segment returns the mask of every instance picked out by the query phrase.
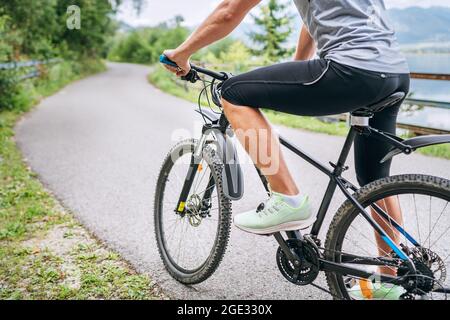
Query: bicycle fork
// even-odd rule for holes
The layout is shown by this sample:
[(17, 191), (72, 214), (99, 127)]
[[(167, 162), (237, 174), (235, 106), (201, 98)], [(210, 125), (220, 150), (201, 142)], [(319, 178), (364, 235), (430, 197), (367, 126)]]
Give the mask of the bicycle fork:
[[(201, 165), (203, 149), (207, 139), (207, 135), (203, 134), (199, 142), (195, 148), (194, 152), (191, 158), (190, 164), (186, 178), (176, 207), (175, 212), (181, 215), (185, 213), (186, 205), (192, 187), (196, 176), (199, 172), (203, 169)], [(212, 172), (211, 172), (206, 190), (204, 192), (201, 204), (206, 203), (203, 201), (210, 199), (214, 188), (214, 179), (212, 179)]]

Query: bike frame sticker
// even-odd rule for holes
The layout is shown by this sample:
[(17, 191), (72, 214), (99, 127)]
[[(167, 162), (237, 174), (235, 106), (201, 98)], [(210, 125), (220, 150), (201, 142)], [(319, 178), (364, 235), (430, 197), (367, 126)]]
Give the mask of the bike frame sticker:
[(400, 226), (396, 226), (396, 228), (402, 235), (406, 237), (408, 241), (409, 241), (415, 246), (419, 246), (419, 243), (408, 233), (401, 227)]
[(393, 250), (402, 260), (408, 260), (408, 258), (404, 253), (404, 252), (399, 249), (398, 248), (392, 241), (391, 239), (386, 236), (382, 236), (382, 238)]
[(178, 209), (178, 212), (183, 212), (185, 207), (185, 202), (180, 202)]

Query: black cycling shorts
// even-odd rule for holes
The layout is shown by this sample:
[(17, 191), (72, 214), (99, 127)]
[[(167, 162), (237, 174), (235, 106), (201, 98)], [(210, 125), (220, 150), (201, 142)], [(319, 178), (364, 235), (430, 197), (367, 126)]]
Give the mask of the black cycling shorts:
[[(409, 74), (394, 74), (370, 71), (344, 65), (325, 59), (289, 62), (261, 68), (239, 75), (228, 80), (222, 85), (222, 98), (235, 105), (257, 108), (264, 108), (295, 115), (308, 116), (318, 116), (331, 115), (352, 112), (376, 103), (398, 91), (409, 93), (410, 79)], [(355, 164), (359, 185), (365, 185), (373, 181), (389, 176), (391, 161), (380, 164), (381, 160), (389, 150), (390, 146), (371, 137), (358, 136), (355, 142)], [(401, 103), (375, 114), (370, 122), (371, 126), (389, 133), (395, 133), (397, 118)]]

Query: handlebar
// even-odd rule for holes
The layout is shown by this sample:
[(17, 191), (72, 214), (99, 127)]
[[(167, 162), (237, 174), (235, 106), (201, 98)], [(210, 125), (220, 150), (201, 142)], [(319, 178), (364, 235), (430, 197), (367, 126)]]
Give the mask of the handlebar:
[[(211, 77), (217, 80), (222, 81), (229, 79), (229, 75), (223, 72), (218, 72), (197, 66), (191, 63), (191, 69), (187, 75), (181, 78), (184, 80), (196, 82), (197, 78), (198, 77), (196, 73), (200, 73)], [(169, 59), (166, 55), (162, 54), (160, 57), (160, 63), (168, 65), (176, 68), (180, 67), (174, 62)]]

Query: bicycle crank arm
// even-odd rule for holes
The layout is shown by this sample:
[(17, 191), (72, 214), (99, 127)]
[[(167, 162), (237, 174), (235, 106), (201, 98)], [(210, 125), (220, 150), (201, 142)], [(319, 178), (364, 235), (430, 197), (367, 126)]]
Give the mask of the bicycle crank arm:
[(301, 262), (301, 258), (294, 252), (291, 251), (291, 250), (285, 241), (281, 233), (277, 233), (273, 235), (281, 248), (288, 258), (294, 265), (296, 267), (300, 266)]

